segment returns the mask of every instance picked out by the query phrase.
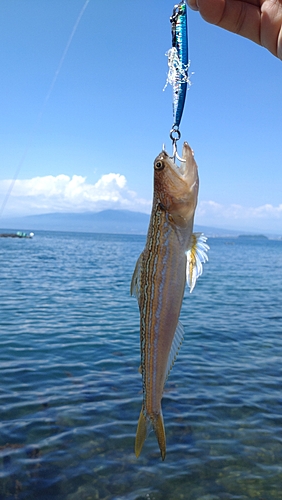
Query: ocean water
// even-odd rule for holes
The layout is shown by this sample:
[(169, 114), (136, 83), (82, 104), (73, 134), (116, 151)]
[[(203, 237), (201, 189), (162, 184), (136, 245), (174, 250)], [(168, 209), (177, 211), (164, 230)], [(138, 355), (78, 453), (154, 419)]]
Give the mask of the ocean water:
[(282, 499), (282, 241), (223, 239), (210, 239), (209, 261), (192, 294), (185, 293), (181, 315), (185, 331), (185, 341), (166, 385), (163, 401), (163, 411), (167, 437), (167, 457), (162, 463), (155, 434), (148, 435), (139, 460), (134, 456), (134, 439), (142, 400), (139, 345), (139, 314), (136, 300), (129, 295), (130, 280), (137, 259), (146, 239), (141, 236), (129, 236), (38, 232), (32, 240), (0, 239), (0, 499), (19, 500), (107, 500), (209, 500)]

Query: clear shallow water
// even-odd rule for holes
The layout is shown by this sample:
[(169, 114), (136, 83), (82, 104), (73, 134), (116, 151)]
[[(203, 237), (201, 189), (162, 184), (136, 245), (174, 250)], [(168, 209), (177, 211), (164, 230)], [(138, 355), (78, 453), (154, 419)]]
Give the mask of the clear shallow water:
[(161, 461), (155, 436), (151, 433), (138, 460), (134, 456), (134, 438), (142, 400), (139, 347), (139, 319), (137, 303), (129, 294), (129, 285), (136, 260), (144, 245), (145, 237), (41, 232), (32, 240), (0, 239), (0, 499), (35, 500), (90, 500), (94, 499), (141, 500), (282, 499), (282, 242), (210, 239), (210, 260), (192, 295), (187, 292), (184, 299), (181, 318), (185, 328), (185, 341), (166, 386), (163, 409), (167, 438), (167, 454), (165, 462)]

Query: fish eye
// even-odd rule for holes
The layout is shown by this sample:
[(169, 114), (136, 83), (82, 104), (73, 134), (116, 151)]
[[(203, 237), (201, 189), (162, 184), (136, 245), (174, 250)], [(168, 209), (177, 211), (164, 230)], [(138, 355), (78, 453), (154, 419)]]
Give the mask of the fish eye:
[(160, 171), (164, 169), (164, 162), (159, 160), (157, 161), (156, 161), (154, 166), (155, 170)]

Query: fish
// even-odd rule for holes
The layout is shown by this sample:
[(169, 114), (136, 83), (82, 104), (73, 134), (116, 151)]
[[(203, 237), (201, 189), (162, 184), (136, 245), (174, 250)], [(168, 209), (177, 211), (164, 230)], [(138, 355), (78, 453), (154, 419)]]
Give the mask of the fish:
[(170, 18), (171, 23), (172, 41), (172, 47), (166, 54), (168, 57), (168, 64), (169, 70), (165, 89), (169, 82), (173, 88), (173, 129), (178, 129), (181, 121), (185, 103), (187, 88), (187, 83), (190, 87), (191, 84), (188, 73), (189, 66), (188, 51), (188, 38), (187, 9), (185, 0), (174, 6), (173, 12)]
[(149, 431), (153, 429), (157, 438), (162, 460), (166, 458), (166, 439), (161, 404), (165, 382), (173, 365), (183, 340), (184, 330), (179, 318), (186, 280), (191, 293), (198, 277), (202, 274), (204, 262), (208, 260), (207, 252), (209, 248), (206, 242), (207, 238), (201, 233), (193, 233), (194, 216), (197, 203), (199, 184), (198, 170), (193, 152), (188, 143), (184, 142), (181, 161), (179, 168), (170, 156), (163, 150), (154, 160), (154, 189), (152, 209), (145, 247), (136, 264), (131, 283), (131, 295), (136, 295), (140, 313), (140, 334), (141, 368), (143, 391), (143, 401), (139, 418), (135, 442), (135, 455), (139, 456)]

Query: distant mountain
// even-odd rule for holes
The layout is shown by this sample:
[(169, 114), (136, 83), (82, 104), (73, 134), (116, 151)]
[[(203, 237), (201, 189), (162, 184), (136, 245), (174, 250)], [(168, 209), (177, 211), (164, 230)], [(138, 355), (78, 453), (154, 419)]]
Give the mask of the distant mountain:
[[(1, 229), (28, 231), (42, 230), (53, 231), (93, 232), (98, 233), (131, 234), (146, 234), (149, 222), (149, 215), (147, 214), (125, 210), (104, 210), (99, 212), (69, 213), (55, 213), (35, 215), (6, 219), (0, 219), (0, 225)], [(243, 232), (195, 225), (195, 231), (202, 232), (207, 236), (214, 237), (235, 237)]]
[(33, 230), (66, 231), (81, 232), (111, 233), (130, 234), (146, 234), (149, 221), (149, 215), (142, 213), (123, 210), (105, 210), (100, 212), (68, 213), (53, 213), (27, 216), (8, 219), (0, 219), (1, 228)]

